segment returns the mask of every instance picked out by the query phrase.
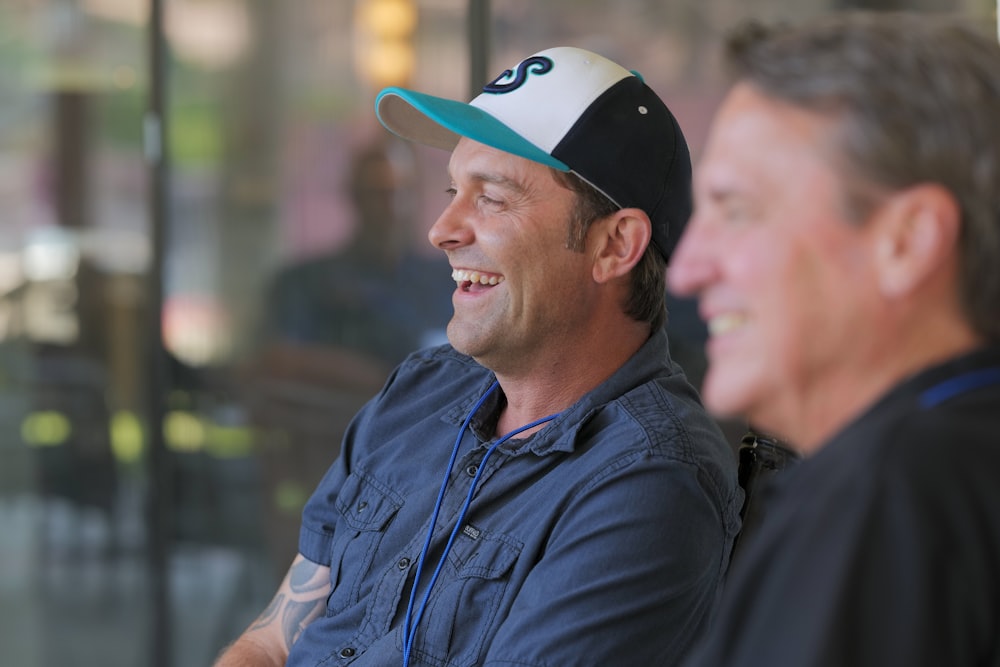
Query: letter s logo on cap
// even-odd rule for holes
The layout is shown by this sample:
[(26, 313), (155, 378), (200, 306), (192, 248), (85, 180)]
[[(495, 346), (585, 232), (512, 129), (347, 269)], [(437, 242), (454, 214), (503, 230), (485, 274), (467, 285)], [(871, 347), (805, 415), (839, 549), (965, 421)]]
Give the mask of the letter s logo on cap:
[[(530, 74), (544, 74), (553, 68), (553, 62), (550, 58), (543, 56), (533, 56), (522, 61), (515, 70), (506, 70), (491, 82), (484, 86), (483, 91), (487, 93), (502, 94), (511, 92), (521, 87), (526, 81)], [(514, 78), (506, 83), (499, 83), (503, 80), (508, 80)]]

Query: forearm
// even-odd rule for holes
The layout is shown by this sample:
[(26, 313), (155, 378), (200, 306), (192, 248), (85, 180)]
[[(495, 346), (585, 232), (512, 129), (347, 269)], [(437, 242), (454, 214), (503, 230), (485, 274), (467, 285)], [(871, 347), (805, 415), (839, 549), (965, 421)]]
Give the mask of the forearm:
[(261, 637), (255, 637), (251, 629), (242, 635), (222, 653), (214, 664), (214, 667), (247, 667), (251, 666), (264, 667), (281, 667), (286, 664), (287, 653), (267, 644), (265, 639), (262, 643)]
[(291, 647), (308, 624), (323, 612), (326, 597), (329, 592), (329, 569), (307, 560), (301, 554), (296, 557), (278, 591), (268, 606), (243, 634), (220, 655), (213, 667), (284, 666)]

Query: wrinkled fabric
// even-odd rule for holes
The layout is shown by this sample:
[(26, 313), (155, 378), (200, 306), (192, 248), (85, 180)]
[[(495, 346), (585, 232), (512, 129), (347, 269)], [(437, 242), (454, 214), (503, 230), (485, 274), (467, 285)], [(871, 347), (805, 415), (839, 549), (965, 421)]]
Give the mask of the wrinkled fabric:
[[(413, 643), (410, 665), (511, 665), (676, 665), (712, 615), (738, 521), (741, 499), (734, 453), (667, 352), (667, 336), (659, 331), (619, 371), (533, 435), (504, 442), (488, 459), (467, 515), (432, 588)], [(495, 380), (491, 372), (445, 345), (416, 353), (399, 366), (380, 393), (353, 419), (340, 453), (304, 509), (299, 551), (307, 558), (330, 568), (331, 587), (326, 614), (310, 624), (293, 648), (287, 665), (402, 665), (403, 621), (418, 559), (456, 436), (471, 408)], [(504, 396), (498, 389), (475, 414), (453, 467), (416, 597), (419, 604), (494, 433)]]

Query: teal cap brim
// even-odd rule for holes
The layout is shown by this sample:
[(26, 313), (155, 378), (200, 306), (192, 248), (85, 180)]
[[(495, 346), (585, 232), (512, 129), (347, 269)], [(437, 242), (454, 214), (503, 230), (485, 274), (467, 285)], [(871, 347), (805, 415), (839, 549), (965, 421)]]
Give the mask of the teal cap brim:
[(380, 92), (375, 101), (376, 116), (381, 124), (395, 134), (405, 139), (430, 146), (447, 150), (453, 149), (461, 136), (500, 150), (564, 171), (571, 170), (567, 165), (527, 140), (491, 115), (470, 104), (433, 96), (397, 87), (389, 87)]

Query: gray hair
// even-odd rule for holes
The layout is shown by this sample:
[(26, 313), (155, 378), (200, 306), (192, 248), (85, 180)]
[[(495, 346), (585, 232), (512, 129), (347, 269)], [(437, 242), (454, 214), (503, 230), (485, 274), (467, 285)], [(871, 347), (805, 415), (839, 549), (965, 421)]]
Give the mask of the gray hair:
[(840, 121), (837, 150), (846, 185), (846, 208), (854, 219), (861, 221), (876, 207), (882, 194), (922, 183), (936, 183), (949, 190), (961, 208), (962, 224), (959, 243), (960, 299), (973, 329), (990, 340), (1000, 339), (1000, 47), (993, 37), (943, 15), (856, 11), (834, 14), (804, 27), (767, 27), (748, 24), (732, 34), (726, 48), (727, 61), (738, 80), (745, 81), (767, 95)]

